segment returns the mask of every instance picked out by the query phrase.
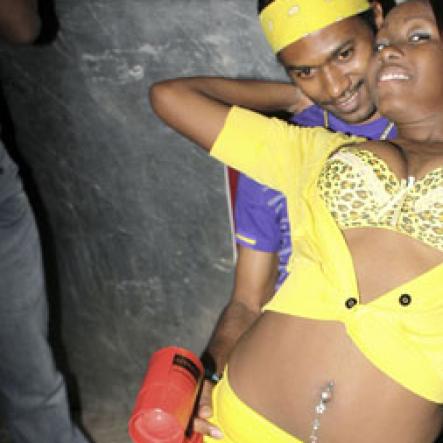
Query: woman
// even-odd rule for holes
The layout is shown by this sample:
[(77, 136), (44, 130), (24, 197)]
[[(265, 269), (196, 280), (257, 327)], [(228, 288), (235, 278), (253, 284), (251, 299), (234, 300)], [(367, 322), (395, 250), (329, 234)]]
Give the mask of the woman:
[[(398, 138), (393, 142), (367, 142), (318, 129), (301, 129), (237, 108), (231, 109), (221, 102), (222, 98), (197, 93), (191, 100), (169, 95), (167, 84), (158, 84), (151, 89), (151, 99), (154, 109), (167, 123), (211, 152), (216, 157), (256, 179), (287, 194), (292, 230), (293, 251), (290, 276), (253, 327), (241, 340), (231, 355), (223, 380), (218, 384), (214, 394), (215, 420), (225, 434), (224, 441), (232, 443), (266, 442), (385, 443), (432, 443), (443, 424), (443, 264), (443, 133), (443, 49), (432, 9), (426, 1), (412, 0), (392, 10), (377, 37), (376, 51), (368, 77), (379, 111), (398, 125)], [(203, 127), (185, 110), (190, 102), (195, 113), (204, 112), (207, 124)]]

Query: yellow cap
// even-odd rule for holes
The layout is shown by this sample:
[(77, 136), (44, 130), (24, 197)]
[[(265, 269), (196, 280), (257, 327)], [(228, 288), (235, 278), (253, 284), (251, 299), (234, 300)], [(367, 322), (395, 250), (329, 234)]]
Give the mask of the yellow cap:
[(369, 9), (371, 4), (366, 0), (276, 0), (263, 9), (260, 15), (261, 24), (266, 37), (274, 52), (277, 53), (290, 44), (314, 32), (322, 29), (332, 24), (341, 20), (363, 12)]

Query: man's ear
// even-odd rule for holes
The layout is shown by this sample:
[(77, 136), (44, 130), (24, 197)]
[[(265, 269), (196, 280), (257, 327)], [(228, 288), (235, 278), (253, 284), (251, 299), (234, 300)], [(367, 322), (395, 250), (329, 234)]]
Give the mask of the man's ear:
[(380, 29), (384, 19), (383, 12), (383, 8), (380, 2), (376, 1), (372, 1), (371, 3), (372, 9), (373, 7), (375, 23), (377, 27), (377, 29)]

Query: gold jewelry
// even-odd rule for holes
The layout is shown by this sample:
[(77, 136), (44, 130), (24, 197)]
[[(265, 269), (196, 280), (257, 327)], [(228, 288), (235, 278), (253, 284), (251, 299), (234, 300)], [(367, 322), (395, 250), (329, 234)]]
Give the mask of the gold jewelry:
[(394, 125), (394, 123), (393, 122), (389, 122), (382, 134), (381, 133), (380, 140), (386, 140)]
[(323, 109), (323, 113), (324, 127), (325, 129), (329, 129), (329, 115), (328, 111), (324, 110)]

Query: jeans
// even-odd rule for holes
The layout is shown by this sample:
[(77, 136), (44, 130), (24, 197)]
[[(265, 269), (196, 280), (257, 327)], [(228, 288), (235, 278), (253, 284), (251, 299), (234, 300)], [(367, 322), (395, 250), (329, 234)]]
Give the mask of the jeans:
[(0, 414), (5, 418), (13, 443), (86, 443), (86, 439), (75, 425), (71, 422), (64, 379), (55, 366), (53, 357), (47, 339), (48, 319), (47, 304), (43, 274), (40, 244), (35, 222), (28, 200), (17, 177), (16, 168), (0, 143)]

